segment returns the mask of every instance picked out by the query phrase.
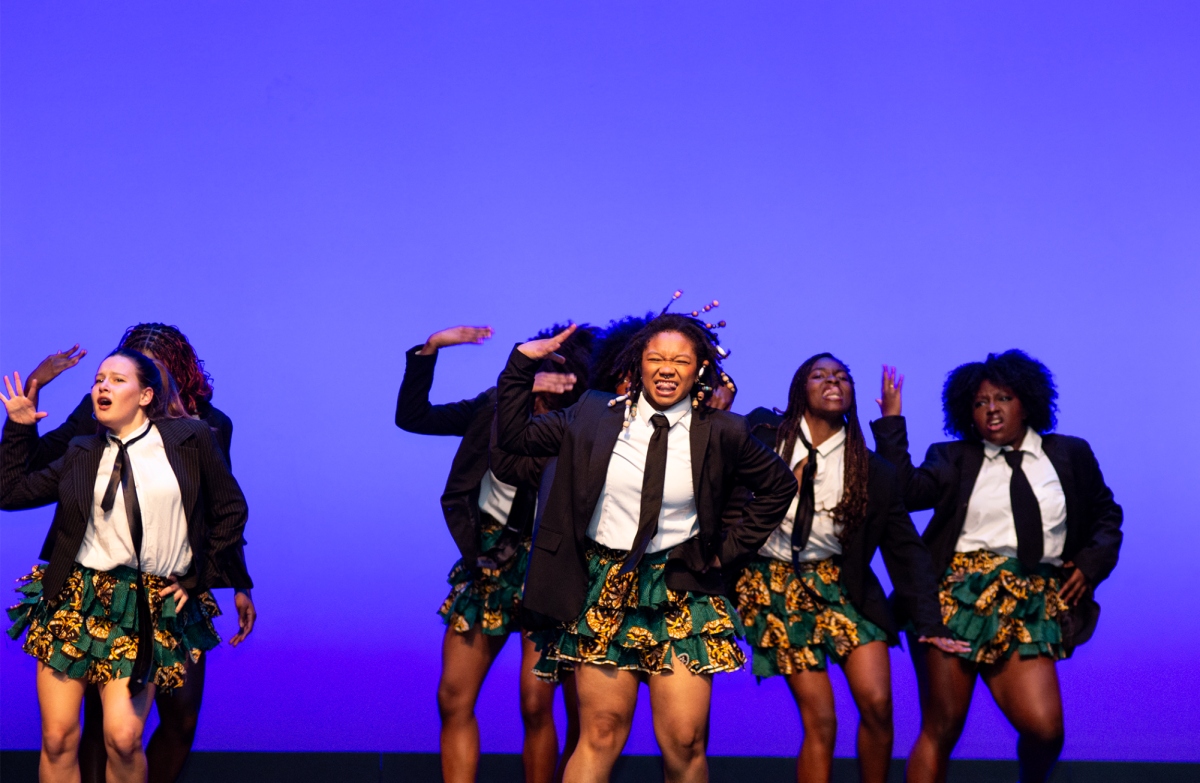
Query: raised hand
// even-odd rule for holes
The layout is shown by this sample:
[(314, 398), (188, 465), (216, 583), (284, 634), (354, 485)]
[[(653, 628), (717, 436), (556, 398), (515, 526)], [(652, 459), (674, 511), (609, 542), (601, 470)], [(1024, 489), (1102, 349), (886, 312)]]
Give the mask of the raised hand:
[(881, 397), (875, 400), (880, 407), (882, 416), (901, 416), (901, 392), (904, 379), (904, 375), (898, 375), (896, 368), (884, 365), (881, 387)]
[(439, 348), (465, 344), (472, 344), (479, 345), (493, 336), (493, 330), (488, 326), (479, 327), (465, 326), (457, 326), (441, 330), (431, 335), (420, 351), (418, 351), (418, 355), (433, 355)]
[(971, 648), (968, 642), (945, 637), (927, 637), (921, 636), (917, 641), (929, 644), (948, 654), (967, 653), (971, 652)]
[[(8, 418), (17, 424), (30, 425), (47, 416), (47, 412), (37, 412), (35, 401), (25, 394), (19, 373), (14, 372), (12, 383), (6, 375), (4, 380), (9, 396), (0, 393), (0, 397), (3, 401), (7, 411)], [(37, 380), (33, 379), (29, 383), (29, 390), (31, 394), (36, 394)]]
[(528, 358), (539, 359), (549, 356), (558, 363), (564, 363), (564, 359), (555, 353), (562, 345), (577, 329), (576, 324), (571, 324), (568, 328), (551, 338), (530, 341), (522, 344), (517, 349)]
[(712, 391), (705, 401), (706, 405), (713, 409), (727, 411), (731, 408), (734, 398), (734, 393), (723, 385), (718, 385), (712, 389)]
[(559, 394), (571, 391), (577, 381), (575, 374), (565, 373), (540, 372), (535, 375), (533, 393), (545, 392)]
[(251, 632), (254, 626), (256, 618), (256, 611), (249, 590), (237, 590), (235, 594), (235, 605), (238, 611), (239, 627), (239, 632), (230, 639), (230, 645), (235, 647), (243, 641)]
[(1080, 599), (1084, 597), (1093, 587), (1081, 571), (1071, 561), (1063, 562), (1063, 570), (1071, 574), (1059, 590), (1059, 594), (1063, 601), (1072, 606), (1077, 605)]

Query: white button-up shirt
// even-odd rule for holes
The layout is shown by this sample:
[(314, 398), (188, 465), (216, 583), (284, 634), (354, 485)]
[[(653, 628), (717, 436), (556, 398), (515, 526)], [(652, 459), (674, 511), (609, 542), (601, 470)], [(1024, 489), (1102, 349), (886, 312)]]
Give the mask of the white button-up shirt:
[[(631, 550), (638, 529), (641, 507), (641, 492), (650, 439), (655, 429), (649, 419), (657, 412), (644, 397), (638, 406), (636, 415), (618, 438), (608, 465), (606, 479), (587, 531), (587, 536), (604, 546), (620, 550)], [(649, 542), (646, 553), (651, 554), (669, 549), (697, 535), (699, 530), (692, 477), (690, 433), (691, 399), (687, 397), (663, 412), (669, 424), (666, 468), (662, 503), (656, 535)]]
[[(841, 554), (842, 549), (837, 536), (842, 526), (834, 521), (832, 511), (841, 502), (844, 486), (844, 459), (846, 434), (844, 428), (816, 447), (817, 461), (814, 482), (815, 505), (812, 530), (806, 546), (799, 556), (800, 562), (812, 562)], [(799, 503), (798, 494), (791, 504), (782, 524), (772, 533), (767, 542), (759, 551), (762, 555), (792, 563), (792, 550), (791, 539)], [(790, 466), (793, 470), (808, 455), (804, 445), (797, 439)], [(811, 444), (812, 437), (806, 421), (801, 418), (801, 431)]]
[(479, 507), (482, 512), (487, 514), (500, 523), (506, 523), (514, 501), (517, 488), (498, 479), (489, 468), (482, 481), (480, 487)]
[[(192, 561), (192, 552), (187, 535), (187, 522), (177, 478), (167, 458), (161, 434), (152, 424), (147, 424), (149, 432), (126, 450), (131, 467), (143, 524), (142, 572), (164, 577), (179, 576), (187, 571)], [(92, 514), (76, 559), (81, 565), (105, 572), (121, 565), (136, 569), (138, 565), (121, 487), (117, 488), (114, 505), (107, 514), (101, 507), (119, 450), (114, 436), (110, 433), (96, 476)], [(143, 429), (122, 440), (126, 443), (141, 434)]]
[[(1010, 447), (999, 447), (984, 440), (984, 460), (970, 497), (963, 528), (956, 545), (955, 552), (968, 552), (983, 549), (1008, 557), (1017, 557), (1017, 536), (1011, 507), (1010, 488), (1012, 469), (1003, 455)], [(1033, 428), (1028, 428), (1020, 448), (1023, 453), (1021, 468), (1029, 481), (1039, 505), (1043, 532), (1043, 562), (1060, 565), (1066, 534), (1066, 517), (1065, 494), (1056, 471), (1042, 448), (1042, 438)]]

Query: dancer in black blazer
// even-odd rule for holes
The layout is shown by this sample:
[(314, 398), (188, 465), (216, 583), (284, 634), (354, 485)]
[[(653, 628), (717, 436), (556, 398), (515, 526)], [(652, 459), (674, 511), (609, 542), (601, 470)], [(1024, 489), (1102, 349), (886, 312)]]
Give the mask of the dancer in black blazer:
[(794, 374), (784, 415), (760, 407), (749, 415), (752, 433), (791, 465), (801, 482), (799, 494), (784, 521), (741, 574), (736, 586), (738, 605), (754, 655), (754, 671), (760, 678), (783, 675), (800, 711), (804, 733), (797, 764), (798, 779), (808, 781), (829, 780), (837, 731), (834, 698), (827, 671), (830, 660), (842, 666), (860, 715), (857, 745), (861, 780), (881, 782), (888, 778), (893, 738), (892, 707), (888, 646), (898, 644), (898, 629), (882, 588), (869, 563), (880, 549), (898, 594), (915, 618), (920, 640), (950, 652), (967, 649), (941, 624), (936, 585), (927, 551), (905, 510), (894, 467), (866, 449), (857, 415), (854, 384), (846, 365), (829, 353), (809, 357)]
[(908, 760), (909, 781), (944, 781), (949, 757), (963, 729), (977, 674), (982, 677), (1002, 711), (1017, 730), (1022, 782), (1047, 779), (1062, 748), (1064, 729), (1056, 663), (1092, 635), (1099, 612), (1093, 592), (1116, 565), (1121, 538), (1122, 510), (1105, 484), (1091, 447), (1081, 439), (1053, 434), (1057, 393), (1049, 369), (1020, 351), (1013, 350), (955, 368), (943, 388), (945, 429), (960, 440), (932, 445), (919, 469), (911, 462), (901, 404), (902, 377), (885, 367), (880, 405), (885, 416), (872, 424), (879, 453), (897, 466), (909, 510), (935, 509), (924, 535), (941, 585), (942, 617), (957, 637), (971, 644), (971, 652), (954, 654), (912, 646), (921, 693), (922, 730)]
[[(213, 432), (228, 464), (231, 460), (232, 420), (212, 403), (212, 380), (188, 339), (177, 327), (148, 321), (127, 328), (117, 347), (134, 349), (160, 364), (174, 382), (183, 414), (204, 421)], [(203, 696), (208, 656), (203, 656), (195, 664), (188, 664), (188, 674), (183, 685), (171, 691), (159, 690), (154, 697), (160, 720), (147, 745), (148, 783), (171, 783), (178, 778), (194, 743)], [(62, 425), (39, 437), (31, 461), (31, 470), (41, 470), (66, 453), (69, 442), (76, 437), (96, 434), (100, 428), (93, 414), (93, 403), (89, 392)], [(107, 754), (104, 746), (102, 705), (97, 688), (89, 685), (85, 696), (84, 723), (79, 753), (82, 783), (104, 783)], [(36, 406), (40, 390), (86, 355), (76, 344), (72, 349), (52, 354), (42, 361), (26, 381), (28, 395)], [(239, 632), (230, 639), (230, 645), (236, 647), (251, 633), (257, 617), (250, 590), (235, 588), (234, 601), (239, 621)], [(221, 614), (213, 593), (207, 590), (191, 597), (209, 617)], [(54, 542), (48, 537), (41, 556), (48, 561)], [(235, 585), (220, 584), (213, 587), (231, 588)]]
[[(28, 627), (24, 649), (39, 660), (38, 685), (43, 741), (40, 777), (44, 780), (78, 779), (79, 712), (86, 682), (99, 683), (105, 712), (109, 779), (143, 779), (147, 769), (140, 738), (154, 692), (178, 688), (186, 677), (185, 657), (197, 657), (220, 642), (208, 616), (196, 618), (196, 602), (187, 596), (220, 584), (253, 587), (241, 552), (246, 503), (207, 425), (189, 418), (167, 419), (168, 390), (155, 362), (134, 351), (119, 348), (102, 363), (92, 390), (96, 418), (108, 433), (74, 438), (63, 456), (42, 470), (30, 471), (39, 414), (16, 378), (16, 388), (6, 379), (8, 416), (0, 446), (0, 509), (17, 510), (58, 502), (50, 535), (49, 563), (25, 577), (24, 600), (10, 610), (13, 639)], [(131, 459), (139, 477), (135, 488)]]
[[(567, 410), (530, 417), (532, 390), (536, 368), (572, 334), (574, 326), (552, 339), (529, 342), (516, 348), (498, 382), (498, 443), (509, 452), (536, 457), (558, 456), (555, 477), (535, 536), (524, 598), (526, 609), (563, 626), (555, 658), (574, 664), (581, 721), (580, 743), (566, 767), (565, 781), (606, 780), (629, 734), (639, 682), (648, 681), (656, 731), (668, 782), (707, 779), (706, 746), (712, 672), (739, 670), (744, 661), (733, 639), (738, 631), (720, 567), (756, 550), (779, 523), (795, 491), (796, 481), (781, 460), (750, 435), (744, 418), (700, 405), (701, 382), (716, 380), (721, 355), (710, 332), (697, 319), (671, 314), (654, 319), (631, 342), (621, 362), (633, 382), (628, 398), (590, 391)], [(755, 494), (738, 526), (725, 526), (721, 514), (739, 481)]]
[[(397, 401), (395, 425), (415, 434), (462, 437), (441, 501), (446, 523), (462, 557), (450, 571), (451, 592), (439, 611), (447, 626), (443, 640), (441, 676), (438, 691), (442, 769), (445, 781), (475, 781), (481, 743), (475, 705), (488, 670), (512, 632), (520, 633), (519, 612), (538, 486), (544, 460), (516, 457), (490, 447), (493, 432), (496, 392), (493, 386), (473, 398), (434, 406), (429, 399), (439, 349), (461, 344), (480, 344), (492, 336), (491, 328), (459, 326), (438, 331), (406, 354), (406, 370)], [(528, 783), (548, 783), (555, 773), (558, 749), (553, 713), (554, 681), (540, 681), (533, 672), (539, 656), (530, 638), (523, 634), (519, 700), (525, 733), (523, 759)], [(593, 332), (583, 329), (565, 349), (565, 365), (539, 374), (537, 404), (545, 409), (572, 403), (578, 396), (575, 383), (586, 384)], [(569, 735), (575, 724), (573, 714), (568, 726)], [(572, 685), (564, 681), (564, 693)]]

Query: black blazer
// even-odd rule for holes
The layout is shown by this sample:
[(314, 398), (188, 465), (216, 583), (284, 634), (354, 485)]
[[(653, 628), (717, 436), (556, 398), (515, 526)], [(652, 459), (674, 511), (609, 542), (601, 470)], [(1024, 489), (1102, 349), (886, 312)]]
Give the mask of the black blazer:
[[(41, 470), (66, 453), (69, 442), (75, 437), (97, 434), (101, 429), (93, 416), (93, 403), (89, 392), (61, 426), (40, 437), (30, 459), (30, 470)], [(229, 417), (206, 400), (199, 403), (198, 415), (214, 432), (227, 462), (231, 462), (230, 453), (233, 425)]]
[[(909, 454), (905, 419), (901, 416), (888, 416), (871, 423), (879, 454), (896, 466), (904, 489), (905, 504), (910, 511), (934, 508), (934, 514), (922, 537), (931, 550), (933, 570), (938, 579), (950, 564), (964, 523), (969, 500), (984, 459), (983, 444), (961, 440), (932, 444), (921, 467), (914, 467)], [(1065, 496), (1067, 535), (1061, 559), (1074, 562), (1091, 584), (1096, 586), (1110, 574), (1117, 561), (1121, 539), (1122, 510), (1105, 483), (1096, 460), (1086, 440), (1050, 433), (1042, 435), (1042, 447), (1060, 479)], [(1070, 646), (1081, 644), (1092, 635), (1100, 608), (1090, 598), (1073, 607)]]
[[(194, 565), (180, 581), (188, 589), (207, 589), (227, 586), (248, 590), (253, 586), (242, 555), (242, 532), (248, 515), (245, 499), (221, 454), (212, 431), (201, 421), (185, 418), (156, 421), (165, 450), (180, 487)], [(48, 596), (58, 595), (71, 571), (93, 510), (96, 475), (107, 440), (102, 434), (72, 438), (64, 455), (42, 470), (30, 471), (27, 466), (37, 440), (36, 426), (5, 422), (0, 448), (0, 510), (22, 510), (58, 502), (47, 543), (49, 564), (43, 579), (43, 593)]]
[[(398, 395), (395, 422), (399, 428), (415, 434), (459, 436), (462, 440), (452, 463), (441, 503), (448, 529), (466, 564), (474, 568), (480, 557), (480, 487), (492, 461), (490, 451), (497, 390), (491, 387), (474, 398), (446, 404), (433, 405), (428, 401), (438, 354), (423, 356), (416, 353), (422, 346), (416, 346), (407, 353), (405, 374)], [(504, 454), (496, 454), (494, 474), (502, 481), (519, 486), (510, 515), (509, 527), (531, 529), (536, 495), (538, 469), (525, 459), (515, 460)]]
[[(531, 384), (541, 361), (528, 358), (515, 349), (499, 379), (497, 413), (499, 446), (516, 454), (538, 457), (558, 457), (552, 486), (534, 539), (523, 601), (528, 610), (568, 623), (579, 615), (587, 592), (586, 532), (606, 478), (609, 461), (622, 428), (624, 405), (608, 406), (614, 395), (589, 390), (570, 408), (530, 418)], [(671, 589), (723, 595), (727, 584), (719, 570), (706, 568), (716, 554), (724, 565), (757, 550), (782, 520), (796, 491), (796, 478), (773, 452), (751, 436), (744, 417), (703, 407), (693, 413), (690, 434), (694, 495), (699, 518), (699, 536), (671, 550), (665, 577)], [(737, 524), (727, 527), (721, 516), (738, 481), (756, 494)]]
[[(894, 644), (898, 639), (898, 627), (881, 584), (871, 568), (871, 561), (877, 548), (881, 550), (886, 567), (895, 587), (896, 595), (912, 619), (919, 636), (950, 637), (952, 633), (942, 624), (938, 594), (938, 580), (933, 574), (928, 550), (921, 540), (906, 510), (895, 468), (875, 454), (868, 451), (868, 500), (865, 519), (849, 542), (842, 547), (841, 584), (851, 602), (861, 614), (887, 632)], [(777, 447), (776, 436), (783, 417), (767, 408), (759, 408), (748, 414), (751, 432), (773, 450)]]

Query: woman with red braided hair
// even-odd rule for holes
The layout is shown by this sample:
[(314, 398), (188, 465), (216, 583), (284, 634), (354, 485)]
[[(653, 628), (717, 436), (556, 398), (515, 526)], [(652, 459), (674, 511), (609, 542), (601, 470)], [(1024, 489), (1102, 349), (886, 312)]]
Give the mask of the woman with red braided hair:
[[(187, 415), (205, 422), (213, 432), (228, 464), (233, 425), (228, 416), (211, 404), (213, 381), (185, 335), (177, 327), (160, 323), (140, 323), (126, 330), (117, 348), (140, 351), (167, 370), (177, 387), (178, 397)], [(189, 666), (184, 684), (170, 693), (160, 691), (155, 698), (160, 720), (146, 749), (150, 783), (168, 783), (178, 778), (194, 741), (203, 692), (207, 656), (202, 656), (198, 662)], [(103, 711), (97, 688), (89, 687), (85, 699), (85, 718), (80, 750), (81, 777), (85, 783), (104, 783), (106, 754), (103, 736)], [(89, 393), (63, 425), (39, 438), (31, 459), (31, 470), (40, 470), (64, 454), (72, 437), (96, 434), (97, 426)], [(31, 374), (29, 398), (36, 407), (37, 391), (87, 354), (77, 346), (48, 356)], [(235, 589), (235, 603), (239, 618), (239, 632), (229, 642), (233, 646), (240, 644), (253, 629), (256, 617), (249, 584), (225, 584)], [(210, 618), (221, 613), (211, 592), (205, 591), (194, 598)], [(43, 556), (48, 555), (53, 543), (47, 540)]]
[(761, 407), (748, 415), (752, 433), (779, 454), (799, 479), (799, 492), (785, 518), (746, 567), (736, 585), (738, 607), (753, 654), (753, 671), (760, 679), (782, 675), (798, 705), (804, 733), (797, 764), (799, 781), (829, 781), (837, 727), (833, 693), (827, 671), (830, 660), (842, 666), (860, 714), (857, 745), (861, 780), (883, 783), (889, 773), (893, 736), (888, 646), (898, 644), (898, 629), (881, 586), (869, 564), (879, 548), (902, 603), (909, 606), (921, 639), (951, 654), (968, 648), (941, 625), (935, 581), (929, 573), (930, 557), (904, 508), (904, 496), (891, 466), (867, 450), (857, 415), (853, 380), (844, 364), (827, 352), (808, 358), (795, 373), (783, 416)]

